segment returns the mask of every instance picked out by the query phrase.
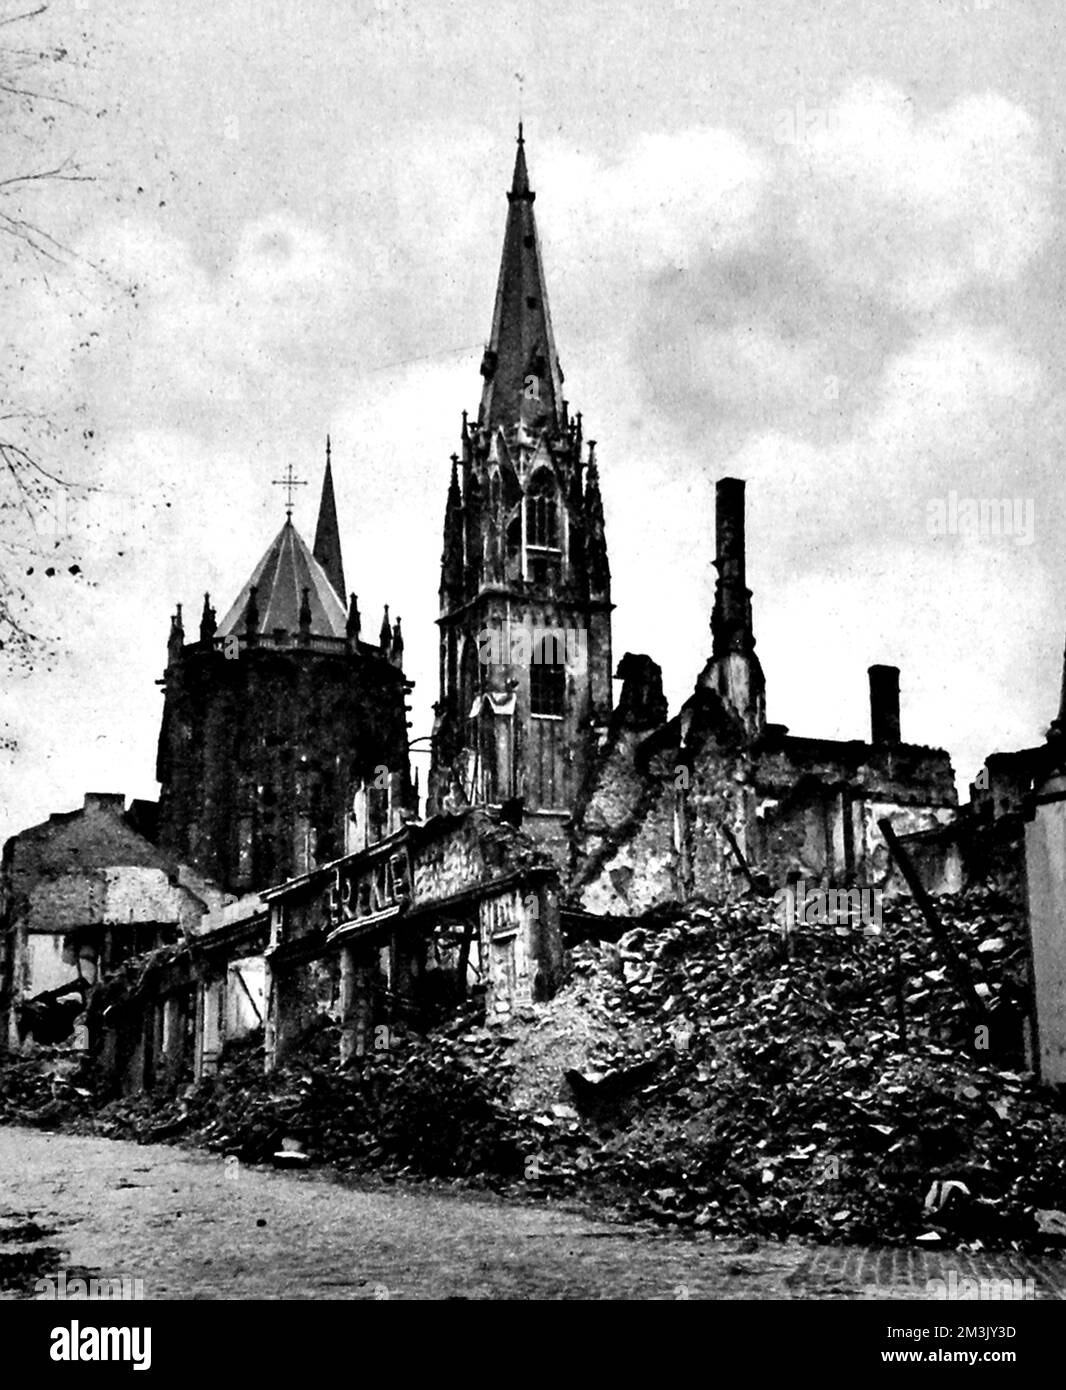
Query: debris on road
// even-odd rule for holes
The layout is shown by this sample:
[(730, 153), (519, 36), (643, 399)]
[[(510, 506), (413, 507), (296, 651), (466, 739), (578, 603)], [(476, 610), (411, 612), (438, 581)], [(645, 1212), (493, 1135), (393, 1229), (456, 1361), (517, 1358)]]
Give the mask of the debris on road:
[[(880, 932), (840, 926), (782, 933), (768, 898), (664, 912), (645, 917), (615, 944), (586, 942), (572, 949), (572, 980), (556, 997), (486, 1026), (473, 1004), (426, 1037), (408, 1033), (402, 1045), (339, 1065), (336, 1026), (325, 1022), (278, 1071), (264, 1074), (258, 1037), (230, 1049), (218, 1074), (167, 1100), (142, 1096), (110, 1102), (94, 1118), (97, 1133), (153, 1139), (180, 1136), (246, 1162), (327, 1163), (389, 1175), (522, 1185), (532, 1197), (596, 1196), (634, 1217), (705, 1232), (842, 1241), (1036, 1248), (1062, 1239), (1056, 1219), (1066, 1207), (1066, 1114), (1024, 1067), (1027, 953), (1022, 922), (1010, 901), (988, 888), (936, 900), (984, 1004), (980, 1028), (952, 983), (952, 971), (920, 910), (906, 902), (886, 902)], [(31, 1095), (12, 1106), (0, 1085), (0, 1117), (24, 1118)]]

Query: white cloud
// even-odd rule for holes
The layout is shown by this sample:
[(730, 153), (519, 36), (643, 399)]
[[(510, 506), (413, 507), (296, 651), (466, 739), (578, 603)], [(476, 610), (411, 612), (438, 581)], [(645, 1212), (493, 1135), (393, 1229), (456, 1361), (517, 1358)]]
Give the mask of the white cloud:
[(782, 160), (794, 183), (797, 233), (828, 279), (886, 299), (900, 309), (920, 310), (949, 299), (974, 283), (1012, 282), (1047, 240), (1051, 224), (1049, 162), (1041, 151), (1038, 124), (1021, 108), (995, 93), (966, 96), (946, 111), (922, 117), (905, 94), (885, 82), (868, 81), (851, 86), (811, 127), (794, 152)]
[(850, 547), (864, 548), (889, 535), (903, 548), (927, 546), (926, 503), (954, 489), (962, 495), (987, 498), (1023, 495), (1046, 501), (1051, 483), (1038, 456), (1024, 464), (1015, 451), (1043, 387), (1042, 369), (1001, 331), (960, 325), (920, 335), (885, 363), (845, 436), (820, 445), (779, 429), (752, 433), (733, 456), (724, 460), (721, 469), (752, 480), (753, 525), (774, 526), (774, 513), (787, 505), (790, 524), (778, 547), (777, 582), (791, 569), (832, 562), (832, 555)]
[[(732, 473), (749, 478), (749, 541), (759, 647), (768, 668), (772, 713), (802, 731), (858, 736), (865, 728), (864, 665), (897, 659), (903, 667), (907, 736), (976, 746), (1027, 741), (1042, 691), (1018, 698), (1016, 670), (1034, 670), (1033, 638), (1009, 627), (1023, 611), (1026, 633), (1047, 631), (1049, 555), (1039, 548), (934, 543), (924, 532), (926, 498), (967, 487), (991, 496), (1046, 489), (1038, 424), (1051, 390), (1042, 363), (996, 318), (961, 309), (964, 293), (1018, 279), (1049, 236), (1046, 167), (1035, 123), (1016, 106), (994, 95), (966, 97), (941, 115), (923, 115), (884, 83), (850, 90), (805, 151), (763, 150), (733, 132), (703, 127), (638, 136), (611, 161), (538, 141), (531, 162), (550, 291), (572, 399), (600, 444), (616, 602), (615, 651), (647, 650), (664, 665), (672, 699), (686, 696), (709, 645), (714, 478)], [(148, 794), (160, 705), (153, 699), (172, 603), (184, 599), (189, 630), (206, 587), (222, 613), (280, 523), (279, 497), (268, 485), (290, 459), (311, 484), (298, 499), (297, 521), (312, 531), (323, 435), (331, 427), (347, 576), (374, 631), (384, 602), (405, 619), (417, 734), (426, 732), (436, 681), (435, 602), (444, 494), (462, 406), (478, 404), (477, 347), (489, 329), (509, 170), (494, 136), (473, 126), (381, 133), (372, 162), (357, 150), (330, 174), (343, 217), (266, 201), (211, 252), (139, 215), (91, 229), (84, 247), (142, 286), (135, 309), (119, 297), (87, 321), (71, 305), (27, 292), (35, 384), (43, 398), (66, 370), (90, 398), (102, 439), (98, 479), (141, 510), (135, 522), (106, 521), (87, 543), (100, 590), (42, 590), (44, 619), (62, 626), (70, 647), (58, 670), (18, 687), (16, 715), (29, 750), (20, 766), (52, 769), (24, 793), (41, 812), (72, 802), (57, 788), (112, 784)], [(828, 691), (809, 654), (836, 645), (850, 674)], [(825, 429), (825, 377), (842, 374), (838, 430)], [(90, 330), (103, 334), (86, 367), (75, 351)], [(852, 313), (856, 290), (871, 299), (865, 319)], [(653, 376), (647, 362), (660, 345), (669, 358)], [(901, 327), (899, 310), (936, 312)], [(806, 431), (812, 394), (822, 412)]]
[(722, 129), (698, 127), (676, 132), (641, 135), (611, 162), (548, 142), (538, 154), (533, 180), (546, 210), (542, 222), (562, 257), (585, 277), (593, 277), (587, 288), (598, 295), (598, 315), (625, 319), (632, 310), (632, 300), (610, 303), (611, 290), (669, 269), (690, 268), (710, 254), (722, 254), (759, 236), (759, 214), (772, 169), (768, 160), (738, 134)]

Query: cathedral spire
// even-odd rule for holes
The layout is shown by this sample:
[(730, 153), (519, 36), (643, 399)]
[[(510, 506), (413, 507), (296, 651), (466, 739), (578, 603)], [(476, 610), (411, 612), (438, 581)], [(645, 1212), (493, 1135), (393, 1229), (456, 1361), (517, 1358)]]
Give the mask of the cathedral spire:
[(331, 440), (327, 434), (326, 447), (326, 465), (313, 551), (313, 556), (321, 565), (341, 601), (346, 591), (331, 467)]
[(485, 379), (478, 423), (491, 430), (501, 426), (509, 431), (521, 424), (531, 433), (562, 430), (562, 375), (553, 335), (533, 208), (535, 194), (530, 187), (521, 126), (511, 188), (507, 195), (508, 211), (491, 333), (480, 371)]
[(531, 193), (525, 156), (524, 146), (523, 126), (521, 120), (518, 126), (517, 147), (515, 164), (509, 198), (512, 202), (516, 198), (527, 198), (531, 203), (535, 195)]

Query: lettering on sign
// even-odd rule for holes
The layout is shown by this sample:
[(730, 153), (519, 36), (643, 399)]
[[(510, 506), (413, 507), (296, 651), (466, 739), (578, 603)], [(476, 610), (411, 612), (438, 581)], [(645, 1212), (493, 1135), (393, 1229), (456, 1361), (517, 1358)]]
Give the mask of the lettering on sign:
[(368, 866), (338, 865), (334, 872), (334, 878), (329, 890), (328, 907), (328, 921), (331, 929), (358, 919), (372, 916), (388, 908), (401, 905), (410, 900), (411, 892), (408, 860), (406, 852), (379, 860)]

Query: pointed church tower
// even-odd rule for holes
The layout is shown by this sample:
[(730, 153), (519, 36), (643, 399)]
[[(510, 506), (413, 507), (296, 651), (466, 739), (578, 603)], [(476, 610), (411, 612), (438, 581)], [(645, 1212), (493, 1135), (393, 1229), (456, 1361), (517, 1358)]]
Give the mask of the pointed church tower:
[[(376, 789), (373, 836), (390, 832), (413, 805), (407, 750), (406, 694), (413, 688), (402, 672), (402, 636), (391, 628), (381, 647), (360, 640), (360, 618), (353, 594), (349, 610), (344, 605), (344, 577), (328, 444), (327, 461), (313, 552), (292, 522), (291, 492), (285, 521), (219, 623), (206, 595), (197, 642), (185, 644), (180, 605), (171, 624), (157, 765), (160, 794), (160, 844), (232, 892), (261, 890), (347, 852), (359, 818), (361, 844), (371, 838), (368, 788)], [(377, 779), (382, 764), (390, 769), (390, 787), (383, 793)]]
[(529, 818), (525, 824), (563, 854), (569, 816), (581, 791), (588, 765), (611, 711), (610, 577), (593, 444), (585, 451), (579, 415), (571, 421), (552, 326), (522, 132), (520, 125), (491, 330), (481, 367), (484, 383), (475, 427), (463, 413), (461, 455), (453, 455), (446, 501), (440, 591), (440, 688), (429, 790), (430, 813), (472, 802), (498, 804), (520, 796)]
[(326, 447), (326, 466), (313, 550), (313, 555), (326, 574), (339, 598), (343, 601), (346, 591), (331, 467), (331, 441), (327, 434)]

